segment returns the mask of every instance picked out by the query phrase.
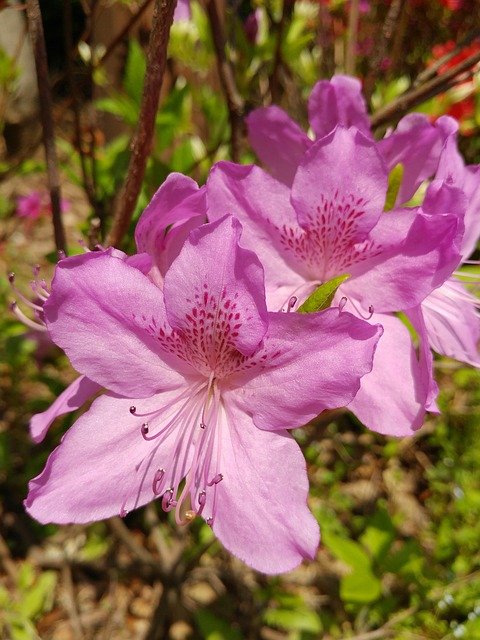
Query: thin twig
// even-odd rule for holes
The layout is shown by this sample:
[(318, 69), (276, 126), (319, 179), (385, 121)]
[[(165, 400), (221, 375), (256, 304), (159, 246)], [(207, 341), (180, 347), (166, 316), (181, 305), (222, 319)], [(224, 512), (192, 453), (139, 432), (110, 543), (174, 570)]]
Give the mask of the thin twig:
[(76, 599), (72, 575), (71, 568), (66, 559), (62, 568), (62, 576), (65, 589), (65, 594), (64, 603), (69, 616), (74, 637), (78, 640), (82, 640), (84, 637), (84, 633), (78, 610), (77, 611)]
[(219, 14), (217, 0), (207, 0), (206, 8), (210, 23), (212, 36), (217, 62), (217, 66), (221, 84), (225, 97), (230, 120), (231, 132), (231, 157), (234, 162), (238, 162), (240, 157), (241, 143), (243, 127), (244, 102), (238, 90), (232, 66), (226, 55), (226, 38), (224, 26)]
[(476, 29), (470, 33), (461, 41), (455, 46), (453, 50), (444, 55), (417, 76), (414, 82), (414, 86), (418, 86), (424, 83), (434, 77), (440, 68), (461, 52), (465, 48), (478, 38), (480, 38), (480, 29)]
[(294, 6), (295, 0), (283, 0), (281, 17), (278, 23), (274, 23), (276, 30), (276, 41), (275, 52), (272, 71), (270, 77), (269, 82), (271, 98), (274, 103), (279, 102), (281, 95), (281, 88), (279, 78), (280, 70), (282, 66), (282, 47), (284, 34), (287, 21), (291, 16)]
[(394, 33), (401, 14), (402, 8), (404, 4), (404, 0), (393, 0), (386, 15), (381, 31), (380, 41), (374, 55), (371, 60), (367, 77), (364, 84), (365, 93), (369, 97), (374, 89), (375, 77), (380, 67), (382, 60), (385, 58), (390, 41)]
[(317, 39), (321, 50), (320, 73), (320, 78), (330, 78), (335, 72), (334, 34), (333, 27), (333, 19), (329, 8), (322, 2), (318, 2), (318, 8), (319, 12), (318, 16)]
[(145, 564), (157, 566), (159, 563), (151, 553), (141, 545), (137, 543), (135, 539), (128, 528), (121, 519), (117, 517), (113, 517), (108, 520), (107, 523), (109, 527), (114, 534), (134, 555), (141, 562)]
[(372, 127), (377, 128), (406, 114), (410, 109), (435, 96), (446, 91), (454, 86), (458, 81), (460, 76), (468, 72), (473, 73), (473, 68), (480, 60), (480, 52), (476, 52), (439, 76), (437, 76), (420, 86), (407, 91), (392, 102), (376, 112), (371, 119)]
[(347, 34), (346, 52), (345, 61), (345, 70), (346, 74), (353, 75), (355, 74), (356, 60), (359, 13), (359, 0), (351, 0), (350, 5)]
[(97, 201), (94, 184), (88, 170), (86, 156), (83, 144), (80, 109), (80, 101), (74, 76), (74, 71), (72, 58), (73, 46), (72, 21), (72, 9), (71, 0), (65, 0), (63, 6), (64, 32), (66, 55), (66, 71), (68, 84), (72, 99), (76, 141), (79, 154), (83, 185), (89, 201), (96, 212)]
[(113, 52), (118, 45), (124, 40), (134, 25), (140, 18), (153, 0), (144, 0), (144, 1), (131, 17), (122, 30), (114, 38), (107, 47), (104, 53), (93, 63), (93, 67), (96, 68), (100, 67)]
[(129, 226), (139, 194), (144, 176), (147, 163), (153, 144), (155, 121), (159, 103), (160, 91), (166, 66), (167, 50), (170, 29), (177, 0), (155, 0), (153, 16), (147, 58), (147, 67), (138, 124), (132, 143), (132, 149), (127, 176), (118, 198), (112, 228), (107, 242), (112, 245), (119, 245)]
[(48, 66), (41, 13), (38, 0), (27, 0), (26, 6), (29, 30), (35, 58), (40, 107), (40, 117), (42, 125), (47, 168), (47, 172), (51, 203), (55, 243), (57, 250), (66, 252), (66, 242), (61, 211), (61, 198), (60, 183), (55, 144), (52, 111), (52, 102), (49, 83)]

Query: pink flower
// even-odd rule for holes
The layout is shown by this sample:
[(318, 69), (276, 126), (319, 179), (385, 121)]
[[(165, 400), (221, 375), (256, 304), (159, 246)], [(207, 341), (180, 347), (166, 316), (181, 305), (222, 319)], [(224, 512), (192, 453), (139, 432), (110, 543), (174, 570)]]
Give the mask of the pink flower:
[[(32, 191), (28, 196), (19, 196), (17, 199), (17, 208), (16, 210), (17, 216), (29, 219), (33, 221), (39, 218), (40, 216), (51, 212), (51, 205), (48, 194), (37, 191)], [(68, 211), (70, 207), (70, 202), (65, 199), (61, 199), (61, 210), (63, 214)]]
[(430, 370), (429, 352), (423, 352), (418, 360), (407, 328), (392, 313), (413, 309), (450, 275), (460, 258), (455, 245), (460, 221), (456, 213), (429, 214), (419, 208), (384, 211), (388, 172), (375, 142), (357, 129), (339, 126), (310, 147), (300, 158), (291, 189), (254, 166), (241, 166), (223, 162), (214, 166), (207, 184), (207, 207), (209, 219), (214, 219), (228, 212), (238, 217), (244, 226), (243, 243), (261, 254), (265, 270), (267, 303), (269, 309), (285, 309), (293, 295), (300, 303), (323, 282), (347, 272), (351, 276), (339, 289), (336, 300), (347, 299), (351, 311), (365, 317), (371, 316), (385, 328), (375, 356), (373, 371), (362, 379), (361, 388), (349, 408), (369, 427), (382, 433), (400, 436), (410, 434), (422, 424), (425, 410), (433, 401), (435, 389)]
[[(479, 301), (465, 286), (465, 281), (478, 286), (479, 276), (471, 273), (467, 276), (460, 271), (456, 271), (453, 277), (449, 278), (445, 283), (434, 291), (422, 302), (421, 309), (425, 325), (424, 334), (432, 349), (443, 355), (480, 367), (480, 355), (478, 347), (480, 336), (480, 322), (478, 314)], [(460, 263), (472, 263), (468, 259), (475, 250), (480, 236), (480, 165), (465, 166), (456, 146), (456, 131), (448, 138), (441, 156), (436, 178), (449, 182), (452, 188), (459, 188), (464, 195), (463, 222), (464, 232), (458, 241), (461, 255)], [(443, 209), (441, 203), (427, 202), (430, 209), (437, 213)], [(473, 261), (477, 266), (479, 261)]]
[(27, 218), (34, 220), (38, 219), (46, 210), (42, 207), (42, 200), (41, 195), (38, 191), (34, 191), (26, 196), (19, 196), (17, 199), (17, 208), (16, 210), (17, 216)]
[[(136, 228), (135, 235), (138, 252), (135, 256), (127, 256), (122, 252), (111, 249), (107, 251), (148, 275), (155, 284), (162, 289), (164, 275), (181, 248), (191, 229), (195, 228), (206, 221), (206, 208), (204, 188), (200, 189), (193, 180), (181, 174), (173, 173), (168, 176), (166, 180), (157, 191), (140, 217)], [(35, 442), (41, 442), (56, 418), (67, 413), (77, 410), (102, 388), (83, 375), (70, 384), (46, 411), (34, 415), (30, 421), (30, 435)], [(35, 292), (39, 291), (43, 302), (51, 295), (49, 288), (45, 282), (41, 283), (34, 281)], [(32, 328), (46, 331), (45, 327), (37, 323), (33, 325), (25, 317), (17, 307), (16, 312), (20, 320)], [(28, 306), (32, 305), (22, 296), (23, 300)], [(43, 313), (39, 321), (43, 322)], [(40, 312), (38, 307), (35, 312)]]
[(179, 525), (201, 515), (229, 550), (261, 572), (272, 573), (289, 570), (315, 553), (319, 538), (318, 525), (306, 506), (308, 484), (301, 450), (285, 429), (302, 425), (324, 409), (347, 404), (358, 390), (360, 377), (370, 370), (375, 346), (381, 330), (336, 309), (310, 315), (268, 313), (265, 306), (262, 268), (255, 254), (239, 245), (240, 224), (230, 216), (193, 230), (165, 277), (162, 292), (147, 276), (111, 254), (91, 253), (59, 263), (45, 309), (46, 322), (53, 340), (65, 350), (75, 368), (107, 390), (73, 426), (50, 457), (43, 472), (31, 482), (26, 508), (39, 522), (86, 522), (125, 513), (157, 498), (165, 511), (174, 511)]
[[(452, 118), (441, 117), (432, 125), (424, 114), (414, 113), (406, 116), (399, 122), (396, 129), (377, 143), (379, 151), (389, 171), (399, 163), (404, 163), (404, 174), (396, 204), (405, 203), (410, 199), (424, 180), (431, 177), (435, 172), (443, 145), (453, 126)], [(298, 166), (307, 150), (312, 146), (313, 142), (283, 110), (276, 106), (255, 109), (247, 118), (249, 141), (257, 155), (274, 177), (291, 187)], [(330, 81), (324, 80), (317, 82), (313, 89), (308, 102), (309, 121), (317, 141), (328, 134), (338, 125), (353, 126), (372, 139), (366, 103), (362, 95), (360, 81), (353, 77), (336, 75)]]

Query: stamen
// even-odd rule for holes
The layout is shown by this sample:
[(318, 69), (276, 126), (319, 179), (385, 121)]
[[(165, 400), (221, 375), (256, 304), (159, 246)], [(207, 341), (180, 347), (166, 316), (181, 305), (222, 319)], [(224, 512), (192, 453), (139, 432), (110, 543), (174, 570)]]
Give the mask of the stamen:
[(164, 478), (165, 474), (165, 470), (163, 468), (157, 470), (154, 476), (152, 484), (153, 493), (156, 495), (160, 495), (160, 485), (162, 482)]
[(148, 434), (149, 430), (149, 426), (148, 423), (143, 423), (141, 427), (141, 432), (144, 437)]
[(122, 506), (119, 513), (119, 517), (124, 518), (128, 515), (129, 512)]
[(59, 262), (67, 257), (65, 251), (60, 249), (57, 253), (58, 257)]
[(214, 525), (213, 524), (213, 518), (211, 517), (209, 517), (206, 519), (206, 523), (210, 526)]
[(292, 296), (288, 302), (287, 311), (287, 313), (293, 310), (298, 300), (299, 299), (295, 296)]
[(47, 332), (47, 329), (45, 325), (36, 322), (27, 317), (19, 308), (16, 301), (13, 301), (10, 305), (10, 309), (14, 314), (20, 322), (33, 329), (38, 331)]
[(191, 510), (187, 510), (184, 516), (186, 521), (189, 522), (193, 521), (196, 516), (197, 515), (195, 511)]
[(129, 410), (132, 415), (136, 415), (136, 407), (132, 405), (133, 406), (130, 406)]
[(37, 311), (42, 312), (43, 310), (42, 306), (34, 303), (30, 300), (16, 287), (15, 282), (15, 273), (11, 272), (8, 275), (8, 279), (12, 290), (14, 291), (18, 298), (20, 298), (24, 304), (28, 306), (28, 307)]
[(372, 317), (374, 313), (374, 309), (373, 305), (368, 306), (368, 311), (369, 315), (368, 316), (364, 315), (360, 309), (355, 303), (352, 298), (351, 300), (350, 298), (350, 302), (359, 316), (365, 320), (370, 320)]
[(342, 312), (346, 305), (348, 301), (347, 297), (343, 296), (340, 300), (338, 305), (339, 313), (343, 313)]
[(218, 473), (212, 480), (207, 483), (208, 486), (212, 486), (217, 484), (223, 480), (223, 475), (220, 473)]

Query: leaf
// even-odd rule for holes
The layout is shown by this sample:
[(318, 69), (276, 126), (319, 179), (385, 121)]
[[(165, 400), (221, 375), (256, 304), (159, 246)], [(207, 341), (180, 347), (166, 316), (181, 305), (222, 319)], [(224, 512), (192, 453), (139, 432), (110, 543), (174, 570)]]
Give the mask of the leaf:
[(328, 533), (323, 535), (323, 540), (325, 545), (333, 555), (353, 569), (355, 571), (363, 572), (370, 571), (371, 561), (367, 554), (361, 546), (352, 540)]
[(329, 307), (337, 290), (350, 276), (350, 274), (343, 274), (328, 281), (320, 285), (304, 302), (298, 309), (298, 313), (309, 313), (321, 311)]
[(201, 634), (204, 640), (242, 640), (242, 634), (236, 629), (232, 628), (231, 623), (215, 615), (211, 612), (207, 610), (200, 610), (195, 613), (195, 617)]
[(374, 602), (381, 596), (381, 582), (370, 570), (365, 571), (355, 571), (347, 575), (342, 577), (340, 584), (340, 596), (344, 602), (353, 602), (361, 604), (366, 604)]
[(141, 46), (135, 39), (130, 39), (128, 55), (125, 69), (124, 88), (128, 96), (138, 105), (140, 105), (142, 96), (144, 79), (146, 68), (146, 58)]
[(395, 205), (400, 188), (403, 178), (404, 173), (404, 169), (403, 164), (399, 163), (394, 166), (390, 173), (388, 177), (388, 187), (386, 196), (386, 200), (384, 208), (385, 212), (391, 210)]
[(33, 620), (42, 613), (51, 609), (53, 594), (57, 579), (56, 573), (52, 571), (44, 571), (38, 578), (34, 585), (29, 589), (23, 593), (21, 602), (19, 606), (20, 613), (27, 618)]
[(360, 542), (370, 553), (373, 559), (378, 560), (382, 558), (390, 547), (395, 537), (395, 529), (388, 513), (384, 510), (378, 510), (373, 516), (364, 532), (360, 538)]
[(266, 611), (263, 617), (264, 621), (267, 625), (277, 627), (289, 631), (300, 631), (310, 633), (320, 633), (322, 630), (322, 624), (318, 614), (314, 611), (304, 608), (296, 610), (282, 609), (277, 609), (273, 608)]

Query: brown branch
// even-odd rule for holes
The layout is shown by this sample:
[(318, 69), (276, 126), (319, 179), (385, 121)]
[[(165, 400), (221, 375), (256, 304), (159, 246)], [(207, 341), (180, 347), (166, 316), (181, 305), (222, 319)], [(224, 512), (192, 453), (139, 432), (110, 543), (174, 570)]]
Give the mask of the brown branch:
[(414, 87), (422, 84), (434, 77), (440, 68), (458, 54), (475, 40), (480, 38), (480, 30), (478, 29), (470, 33), (460, 42), (455, 46), (453, 50), (445, 54), (421, 73), (419, 74), (414, 83)]
[(41, 14), (38, 0), (27, 0), (26, 6), (29, 31), (34, 53), (40, 105), (40, 117), (42, 126), (51, 204), (55, 243), (57, 250), (66, 252), (66, 241), (61, 212), (61, 198), (60, 183), (55, 144), (52, 111), (52, 100), (50, 91), (47, 58)]
[(345, 73), (351, 75), (355, 74), (357, 41), (359, 17), (359, 0), (351, 0), (350, 5), (348, 24), (346, 53), (345, 60)]
[(372, 127), (377, 128), (406, 114), (410, 109), (435, 96), (446, 91), (454, 86), (458, 81), (461, 75), (467, 73), (473, 73), (473, 68), (480, 60), (480, 52), (476, 52), (439, 76), (435, 77), (421, 86), (412, 89), (399, 96), (396, 100), (377, 111), (371, 118)]
[(280, 102), (281, 97), (281, 88), (279, 78), (280, 71), (283, 63), (282, 56), (282, 46), (285, 29), (287, 22), (292, 16), (295, 0), (283, 0), (281, 17), (278, 23), (274, 23), (276, 30), (276, 42), (273, 66), (269, 81), (271, 98), (274, 103)]
[(375, 77), (378, 72), (381, 62), (385, 57), (389, 43), (396, 29), (404, 4), (404, 0), (393, 0), (385, 18), (381, 31), (380, 41), (374, 55), (371, 60), (367, 77), (364, 83), (364, 91), (369, 98), (373, 91), (375, 82)]
[(236, 83), (233, 69), (226, 55), (226, 38), (224, 26), (218, 10), (217, 0), (207, 0), (206, 8), (210, 23), (212, 36), (216, 57), (218, 71), (222, 88), (226, 101), (229, 115), (231, 130), (231, 157), (234, 162), (238, 162), (240, 155), (243, 126), (244, 102), (238, 90)]
[(127, 176), (117, 200), (112, 228), (107, 242), (112, 245), (119, 245), (128, 229), (138, 197), (145, 172), (146, 166), (153, 144), (155, 121), (159, 103), (160, 91), (166, 66), (167, 50), (170, 29), (177, 0), (155, 0), (154, 10), (147, 57), (147, 67), (138, 124), (132, 143), (132, 149)]
[(132, 16), (125, 26), (119, 33), (110, 43), (103, 54), (93, 63), (93, 67), (96, 68), (100, 67), (105, 61), (112, 54), (115, 49), (126, 37), (134, 25), (140, 18), (153, 0), (145, 0), (142, 4)]

